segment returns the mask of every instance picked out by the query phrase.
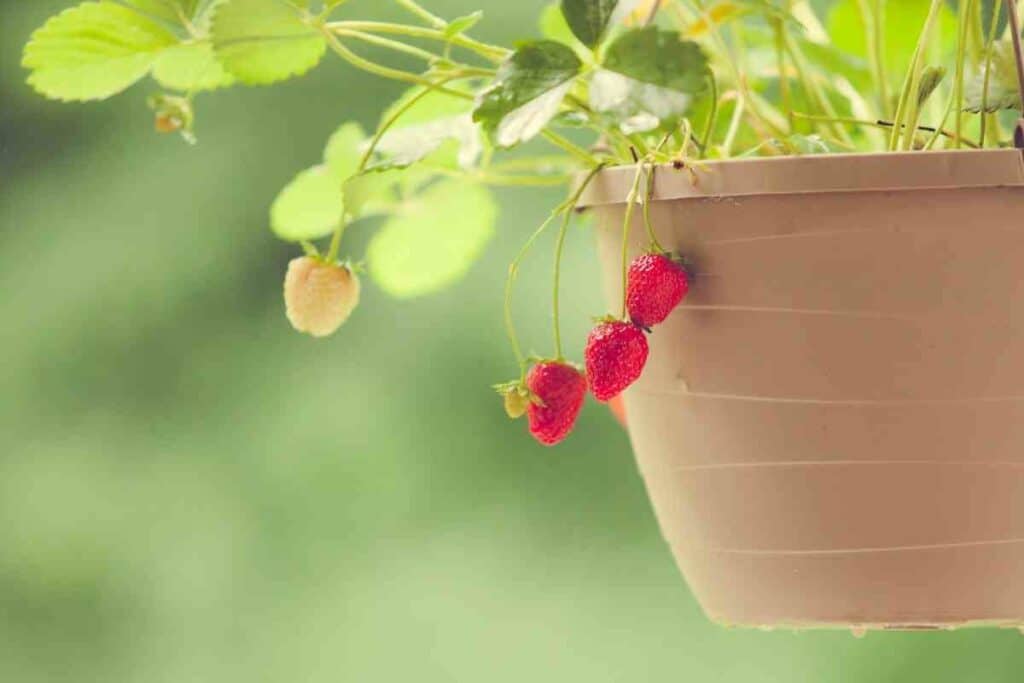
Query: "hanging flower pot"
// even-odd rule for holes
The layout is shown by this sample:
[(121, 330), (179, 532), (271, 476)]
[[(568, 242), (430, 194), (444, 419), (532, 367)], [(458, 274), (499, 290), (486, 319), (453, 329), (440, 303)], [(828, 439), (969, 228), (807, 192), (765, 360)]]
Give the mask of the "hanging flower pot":
[[(1024, 109), (1024, 54), (1016, 2), (834, 3), (695, 3), (558, 0), (539, 14), (539, 36), (505, 47), (472, 36), (481, 11), (445, 18), (418, 0), (396, 0), (404, 18), (382, 21), (350, 14), (344, 0), (86, 1), (49, 18), (27, 41), (22, 61), (33, 89), (61, 102), (106, 99), (149, 77), (162, 90), (149, 98), (155, 129), (195, 143), (197, 114), (206, 110), (207, 92), (238, 85), (266, 85), (303, 75), (331, 54), (349, 66), (410, 88), (384, 110), (371, 133), (352, 120), (337, 126), (316, 163), (298, 172), (270, 205), (269, 226), (294, 248), (283, 289), (286, 316), (296, 330), (321, 339), (336, 333), (356, 310), (363, 281), (403, 300), (434, 294), (465, 276), (496, 233), (499, 204), (491, 186), (561, 186), (582, 171), (585, 177), (539, 226), (524, 225), (515, 211), (506, 227), (522, 230), (524, 244), (504, 271), (503, 322), (515, 363), (494, 400), (539, 443), (551, 447), (569, 438), (588, 394), (611, 405), (628, 429), (663, 532), (705, 611), (718, 622), (760, 626), (951, 627), (969, 623), (1024, 625), (1024, 399), (1024, 157), (1024, 126), (1001, 110)], [(563, 249), (576, 206), (596, 213), (609, 302), (585, 341), (582, 363), (564, 354), (560, 321)], [(553, 241), (550, 347), (519, 339), (513, 302), (518, 267), (543, 238)], [(368, 92), (353, 80), (340, 91), (354, 103)], [(359, 223), (366, 247), (345, 235)]]
[[(630, 437), (664, 537), (707, 615), (720, 623), (757, 626), (951, 627), (973, 623), (1019, 625), (1024, 619), (1024, 366), (1024, 227), (1024, 161), (1017, 150), (980, 151), (765, 159), (711, 163), (694, 170), (657, 169), (650, 211), (662, 244), (687, 256), (694, 266), (689, 298), (650, 338), (650, 356), (644, 376), (624, 394)], [(599, 221), (598, 240), (609, 302), (620, 301), (620, 249), (624, 203), (635, 169), (623, 167), (602, 171), (581, 199)], [(630, 249), (638, 251), (647, 243), (641, 220), (633, 220)]]

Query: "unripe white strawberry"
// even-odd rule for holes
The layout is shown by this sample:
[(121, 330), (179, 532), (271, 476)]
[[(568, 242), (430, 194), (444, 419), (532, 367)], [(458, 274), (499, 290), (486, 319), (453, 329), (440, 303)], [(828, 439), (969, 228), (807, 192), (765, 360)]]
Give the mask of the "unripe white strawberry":
[(294, 258), (289, 264), (284, 283), (284, 294), (287, 318), (296, 330), (318, 337), (330, 335), (344, 323), (359, 302), (360, 284), (358, 276), (347, 267), (339, 264), (329, 264), (310, 256)]

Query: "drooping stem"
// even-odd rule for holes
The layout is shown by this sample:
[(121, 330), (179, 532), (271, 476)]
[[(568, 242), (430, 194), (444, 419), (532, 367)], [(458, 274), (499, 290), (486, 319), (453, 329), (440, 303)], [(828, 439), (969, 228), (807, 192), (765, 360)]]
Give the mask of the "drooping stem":
[(643, 163), (637, 162), (637, 168), (631, 188), (627, 196), (627, 203), (624, 214), (621, 250), (621, 265), (622, 303), (620, 316), (624, 321), (627, 316), (628, 257), (628, 241), (634, 207), (636, 203), (640, 181), (643, 174)]
[(581, 196), (597, 173), (604, 167), (602, 163), (592, 169), (564, 206), (563, 211), (563, 219), (556, 242), (554, 261), (553, 306), (552, 310), (553, 320), (553, 329), (555, 349), (555, 356), (558, 361), (563, 361), (560, 328), (560, 275), (562, 255), (565, 238), (572, 215)]
[(655, 171), (652, 164), (646, 171), (646, 189), (642, 209), (643, 220), (652, 246), (658, 253), (666, 253), (664, 249), (657, 238), (650, 216), (650, 206), (653, 198), (654, 180)]
[(540, 226), (536, 229), (511, 262), (506, 277), (504, 303), (504, 314), (506, 333), (520, 369), (520, 381), (524, 380), (527, 372), (527, 361), (522, 351), (515, 328), (512, 312), (512, 301), (513, 285), (518, 272), (519, 265), (535, 242), (564, 207), (563, 203), (553, 210)]
[[(527, 360), (522, 351), (515, 328), (512, 312), (513, 287), (520, 263), (544, 231), (559, 214), (572, 211), (587, 186), (603, 165), (599, 165), (590, 172), (581, 185), (571, 196), (553, 209), (543, 222), (531, 235), (512, 261), (509, 266), (506, 278), (504, 296), (504, 318), (506, 333), (520, 369), (520, 381), (524, 381), (527, 370)], [(557, 310), (558, 273), (557, 272), (559, 259), (556, 258), (555, 313), (555, 324), (558, 325)], [(558, 355), (562, 356), (559, 348)], [(559, 346), (560, 339), (555, 346)]]
[(560, 299), (560, 277), (561, 259), (566, 235), (574, 207), (568, 206), (563, 211), (563, 218), (556, 241), (554, 261), (554, 278), (552, 307), (553, 331), (555, 350), (555, 358), (559, 361), (563, 360), (560, 329), (560, 313), (559, 309)]

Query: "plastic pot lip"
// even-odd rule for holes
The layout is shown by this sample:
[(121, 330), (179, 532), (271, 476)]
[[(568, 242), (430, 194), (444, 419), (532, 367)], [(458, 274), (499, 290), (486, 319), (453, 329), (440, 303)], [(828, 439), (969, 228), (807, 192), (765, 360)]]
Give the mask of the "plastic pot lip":
[[(699, 162), (678, 170), (670, 164), (655, 165), (652, 197), (654, 201), (685, 199), (746, 197), (835, 193), (1013, 187), (1024, 187), (1024, 153), (1016, 149), (985, 149), (918, 152), (891, 152), (735, 159)], [(636, 172), (636, 165), (608, 167), (597, 174), (581, 196), (577, 207), (582, 208), (625, 203)]]

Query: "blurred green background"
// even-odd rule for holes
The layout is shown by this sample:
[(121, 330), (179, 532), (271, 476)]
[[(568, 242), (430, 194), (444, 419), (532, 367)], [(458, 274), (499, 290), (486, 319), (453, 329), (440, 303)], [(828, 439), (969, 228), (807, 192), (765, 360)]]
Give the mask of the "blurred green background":
[[(42, 100), (24, 86), (18, 52), (31, 30), (68, 2), (3, 0), (0, 21), (0, 447), (0, 681), (137, 682), (600, 681), (1013, 681), (1024, 671), (1024, 638), (1012, 630), (925, 634), (767, 633), (724, 629), (705, 620), (662, 544), (624, 434), (602, 408), (590, 403), (573, 438), (554, 451), (535, 446), (521, 424), (507, 421), (488, 385), (514, 374), (501, 329), (501, 277), (508, 259), (558, 195), (550, 191), (506, 191), (498, 239), (465, 281), (449, 292), (414, 303), (389, 300), (367, 285), (361, 307), (338, 335), (321, 342), (292, 333), (284, 317), (279, 284), (292, 249), (274, 240), (266, 227), (267, 204), (295, 172), (316, 161), (326, 137), (345, 118), (372, 127), (380, 108), (400, 91), (329, 60), (310, 76), (273, 89), (241, 88), (199, 98), (198, 146), (152, 133), (146, 84), (109, 103), (67, 106)], [(572, 232), (566, 274), (567, 338), (582, 340), (591, 314), (601, 313), (593, 245), (585, 227)], [(505, 41), (531, 34), (540, 2), (435, 0), (431, 5), (450, 17), (483, 5), (482, 37)], [(546, 248), (524, 271), (517, 312), (539, 352), (547, 349), (547, 302), (549, 258)], [(353, 229), (347, 252), (359, 256), (367, 233)], [(368, 16), (383, 15), (379, 2), (362, 1)]]

